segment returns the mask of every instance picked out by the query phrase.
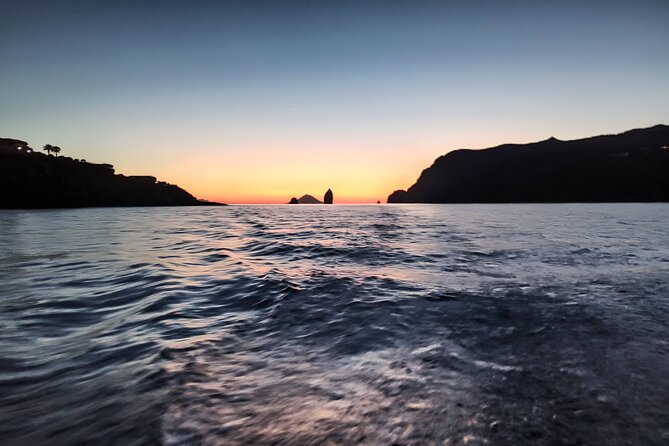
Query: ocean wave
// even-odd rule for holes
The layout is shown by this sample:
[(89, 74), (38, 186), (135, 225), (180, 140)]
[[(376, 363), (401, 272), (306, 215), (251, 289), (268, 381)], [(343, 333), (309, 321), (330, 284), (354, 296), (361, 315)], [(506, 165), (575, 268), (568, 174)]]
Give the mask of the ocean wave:
[(419, 205), (415, 206), (241, 207), (177, 209), (89, 209), (30, 213), (2, 212), (4, 233), (0, 237), (0, 438), (3, 444), (356, 444), (457, 444), (476, 441), (492, 444), (558, 444), (566, 438), (577, 444), (666, 444), (669, 353), (669, 268), (669, 238), (658, 225), (669, 217), (666, 205), (570, 207), (547, 214), (545, 208), (522, 207), (526, 221), (518, 222), (519, 209), (507, 207)]

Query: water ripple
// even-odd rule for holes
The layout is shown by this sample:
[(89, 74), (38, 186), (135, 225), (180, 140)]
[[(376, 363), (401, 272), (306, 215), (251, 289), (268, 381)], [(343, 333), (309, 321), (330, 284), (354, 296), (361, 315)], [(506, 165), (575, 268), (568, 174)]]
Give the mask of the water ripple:
[(147, 444), (561, 444), (669, 444), (669, 270), (669, 205), (574, 205), (240, 206), (221, 208), (96, 209), (0, 212), (0, 438), (2, 445)]

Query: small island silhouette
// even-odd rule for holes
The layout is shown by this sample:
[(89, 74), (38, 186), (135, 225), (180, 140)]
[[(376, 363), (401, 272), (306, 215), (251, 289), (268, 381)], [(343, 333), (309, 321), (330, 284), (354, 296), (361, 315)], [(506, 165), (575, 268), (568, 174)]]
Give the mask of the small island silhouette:
[(299, 198), (292, 197), (288, 204), (333, 204), (333, 192), (329, 188), (324, 195), (324, 201), (322, 202), (313, 196), (308, 194), (303, 195)]
[(562, 141), (552, 137), (544, 141), (527, 144), (507, 144), (483, 150), (456, 150), (436, 159), (432, 166), (423, 171), (415, 184), (408, 189), (395, 191), (388, 198), (388, 203), (516, 203), (599, 202), (669, 202), (669, 125), (658, 125), (650, 128), (632, 130), (616, 135), (607, 135), (568, 141)]
[(109, 164), (97, 164), (58, 155), (61, 151), (60, 147), (47, 144), (43, 149), (48, 155), (37, 152), (24, 141), (0, 137), (0, 208), (52, 208), (75, 207), (155, 206), (200, 206), (221, 204), (197, 199), (189, 193), (175, 185), (160, 181), (152, 176), (127, 176), (115, 173), (113, 166)]

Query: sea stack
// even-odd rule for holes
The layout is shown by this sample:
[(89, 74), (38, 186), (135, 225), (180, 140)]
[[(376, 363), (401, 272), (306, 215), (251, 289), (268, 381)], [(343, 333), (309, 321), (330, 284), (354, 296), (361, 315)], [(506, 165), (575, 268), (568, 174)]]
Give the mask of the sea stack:
[(332, 189), (328, 189), (324, 196), (324, 203), (327, 204), (333, 204), (333, 194), (331, 190)]
[(299, 203), (297, 199), (298, 198), (292, 197), (290, 200), (289, 204), (297, 204)]

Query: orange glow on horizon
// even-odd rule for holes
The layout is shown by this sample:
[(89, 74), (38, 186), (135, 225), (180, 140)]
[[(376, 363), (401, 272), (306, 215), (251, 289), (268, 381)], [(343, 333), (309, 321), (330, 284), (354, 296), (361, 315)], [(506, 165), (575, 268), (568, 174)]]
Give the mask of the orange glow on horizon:
[(368, 204), (385, 203), (389, 194), (398, 189), (405, 189), (414, 183), (423, 168), (432, 162), (433, 155), (407, 150), (399, 156), (395, 155), (391, 157), (378, 151), (328, 150), (313, 152), (312, 160), (305, 156), (305, 150), (278, 149), (273, 147), (246, 151), (228, 152), (212, 149), (198, 152), (186, 157), (179, 153), (163, 157), (156, 175), (159, 179), (178, 185), (200, 199), (231, 204), (287, 204), (291, 198), (309, 194), (322, 201), (325, 193), (329, 188), (333, 191), (335, 204)]
[[(525, 141), (519, 141), (511, 136), (481, 135), (462, 128), (459, 134), (454, 132), (448, 138), (442, 135), (408, 135), (405, 140), (393, 141), (380, 140), (364, 144), (353, 141), (335, 140), (312, 145), (307, 141), (297, 141), (289, 146), (247, 141), (215, 142), (202, 135), (196, 139), (164, 141), (152, 141), (143, 146), (145, 150), (132, 152), (116, 165), (116, 172), (128, 175), (152, 175), (163, 181), (178, 185), (199, 199), (231, 204), (287, 204), (291, 198), (309, 194), (322, 201), (328, 188), (333, 191), (335, 204), (368, 204), (385, 203), (389, 195), (397, 189), (406, 189), (416, 182), (423, 169), (429, 167), (436, 158), (457, 148), (490, 147), (505, 141), (526, 142), (546, 139), (541, 129), (536, 129), (537, 135), (528, 136)], [(183, 147), (197, 147), (197, 150), (184, 151)]]
[[(322, 202), (327, 188), (333, 191), (335, 204), (374, 204), (378, 201), (385, 203), (389, 194), (398, 189), (408, 187), (415, 182), (416, 178), (393, 182), (372, 176), (367, 182), (363, 179), (344, 176), (343, 178), (334, 178), (329, 181), (322, 181), (312, 178), (302, 178), (299, 182), (305, 186), (293, 185), (293, 181), (276, 177), (259, 179), (255, 177), (259, 184), (253, 185), (243, 182), (224, 181), (228, 184), (221, 188), (225, 192), (221, 193), (210, 187), (217, 182), (209, 183), (185, 178), (181, 181), (176, 183), (200, 199), (231, 204), (287, 204), (292, 197), (299, 198), (306, 194), (311, 195)], [(277, 185), (272, 187), (274, 180)], [(415, 172), (409, 175), (415, 176)]]
[[(293, 195), (287, 199), (272, 195), (237, 196), (228, 199), (224, 196), (218, 199), (214, 198), (204, 198), (211, 201), (221, 202), (228, 204), (288, 204), (291, 197), (298, 198), (305, 194), (300, 194), (298, 195)], [(371, 197), (349, 196), (345, 196), (339, 197), (335, 196), (334, 200), (334, 204), (376, 204), (378, 199), (382, 204), (386, 202), (387, 196), (376, 198)], [(313, 194), (306, 193), (322, 201), (324, 197)]]

